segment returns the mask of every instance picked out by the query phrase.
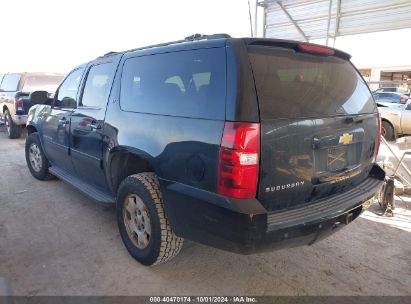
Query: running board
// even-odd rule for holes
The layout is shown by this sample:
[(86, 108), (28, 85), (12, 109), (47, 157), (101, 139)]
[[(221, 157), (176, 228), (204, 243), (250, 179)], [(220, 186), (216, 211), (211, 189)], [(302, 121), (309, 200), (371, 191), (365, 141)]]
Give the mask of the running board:
[(96, 189), (96, 188), (85, 183), (77, 177), (71, 174), (66, 172), (58, 167), (53, 166), (49, 168), (49, 172), (53, 175), (64, 181), (68, 183), (80, 191), (94, 200), (99, 203), (108, 204), (115, 204), (116, 198), (100, 190)]

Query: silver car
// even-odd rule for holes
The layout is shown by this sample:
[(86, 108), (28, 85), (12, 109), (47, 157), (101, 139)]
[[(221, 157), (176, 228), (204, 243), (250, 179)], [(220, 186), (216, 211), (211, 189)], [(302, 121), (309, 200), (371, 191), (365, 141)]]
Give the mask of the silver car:
[(382, 134), (386, 140), (394, 140), (397, 136), (404, 135), (411, 135), (411, 102), (407, 103), (389, 107), (377, 107), (381, 115), (382, 125)]

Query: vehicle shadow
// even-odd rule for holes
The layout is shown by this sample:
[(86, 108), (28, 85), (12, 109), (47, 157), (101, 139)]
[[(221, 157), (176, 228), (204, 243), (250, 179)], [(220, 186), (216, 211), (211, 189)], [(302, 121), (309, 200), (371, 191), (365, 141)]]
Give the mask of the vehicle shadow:
[(186, 243), (180, 255), (169, 263), (150, 268), (151, 271), (166, 281), (171, 280), (175, 286), (184, 286), (184, 290), (202, 294), (213, 291), (218, 294), (236, 294), (241, 293), (259, 295), (397, 295), (401, 294), (410, 295), (409, 282), (406, 278), (409, 274), (409, 257), (411, 253), (411, 248), (405, 245), (411, 243), (411, 233), (383, 223), (369, 221), (360, 218), (339, 232), (324, 240), (311, 246), (286, 249), (248, 256), (239, 255), (222, 251), (190, 242)]

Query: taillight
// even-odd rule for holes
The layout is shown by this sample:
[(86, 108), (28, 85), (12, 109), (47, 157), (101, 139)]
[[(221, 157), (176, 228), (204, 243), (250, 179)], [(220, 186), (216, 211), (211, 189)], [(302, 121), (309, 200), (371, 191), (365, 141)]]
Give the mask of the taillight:
[(223, 134), (219, 153), (218, 176), (218, 193), (224, 195), (235, 198), (252, 198), (256, 196), (259, 171), (260, 143), (260, 123), (225, 122)]
[(400, 98), (400, 102), (403, 103), (404, 103), (409, 99), (408, 96), (404, 95), (403, 94)]
[(16, 110), (19, 111), (23, 111), (23, 98), (20, 96), (15, 98)]
[(301, 51), (311, 53), (316, 53), (328, 55), (333, 55), (335, 54), (335, 50), (329, 48), (316, 45), (303, 43), (299, 43), (298, 45), (298, 49)]
[(381, 131), (382, 124), (381, 119), (381, 115), (379, 112), (377, 118), (378, 128), (378, 132), (376, 144), (374, 152), (374, 157), (375, 161), (378, 154), (381, 142), (382, 130)]

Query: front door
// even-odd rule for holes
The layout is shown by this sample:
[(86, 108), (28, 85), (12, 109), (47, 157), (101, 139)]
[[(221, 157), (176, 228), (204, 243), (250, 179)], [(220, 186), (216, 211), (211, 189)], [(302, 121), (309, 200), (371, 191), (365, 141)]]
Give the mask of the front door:
[(53, 166), (56, 166), (70, 173), (74, 172), (70, 157), (69, 146), (70, 116), (76, 105), (80, 82), (85, 68), (79, 68), (74, 70), (67, 76), (58, 89), (52, 106), (44, 106), (43, 112), (44, 117), (43, 122), (42, 141), (46, 156)]
[(73, 112), (71, 116), (71, 134), (70, 141), (72, 162), (78, 177), (88, 184), (99, 188), (105, 190), (107, 185), (105, 177), (102, 159), (103, 150), (104, 128), (104, 124), (105, 112), (117, 64), (116, 55), (112, 59), (104, 59), (94, 62), (89, 66), (83, 90), (77, 107)]

